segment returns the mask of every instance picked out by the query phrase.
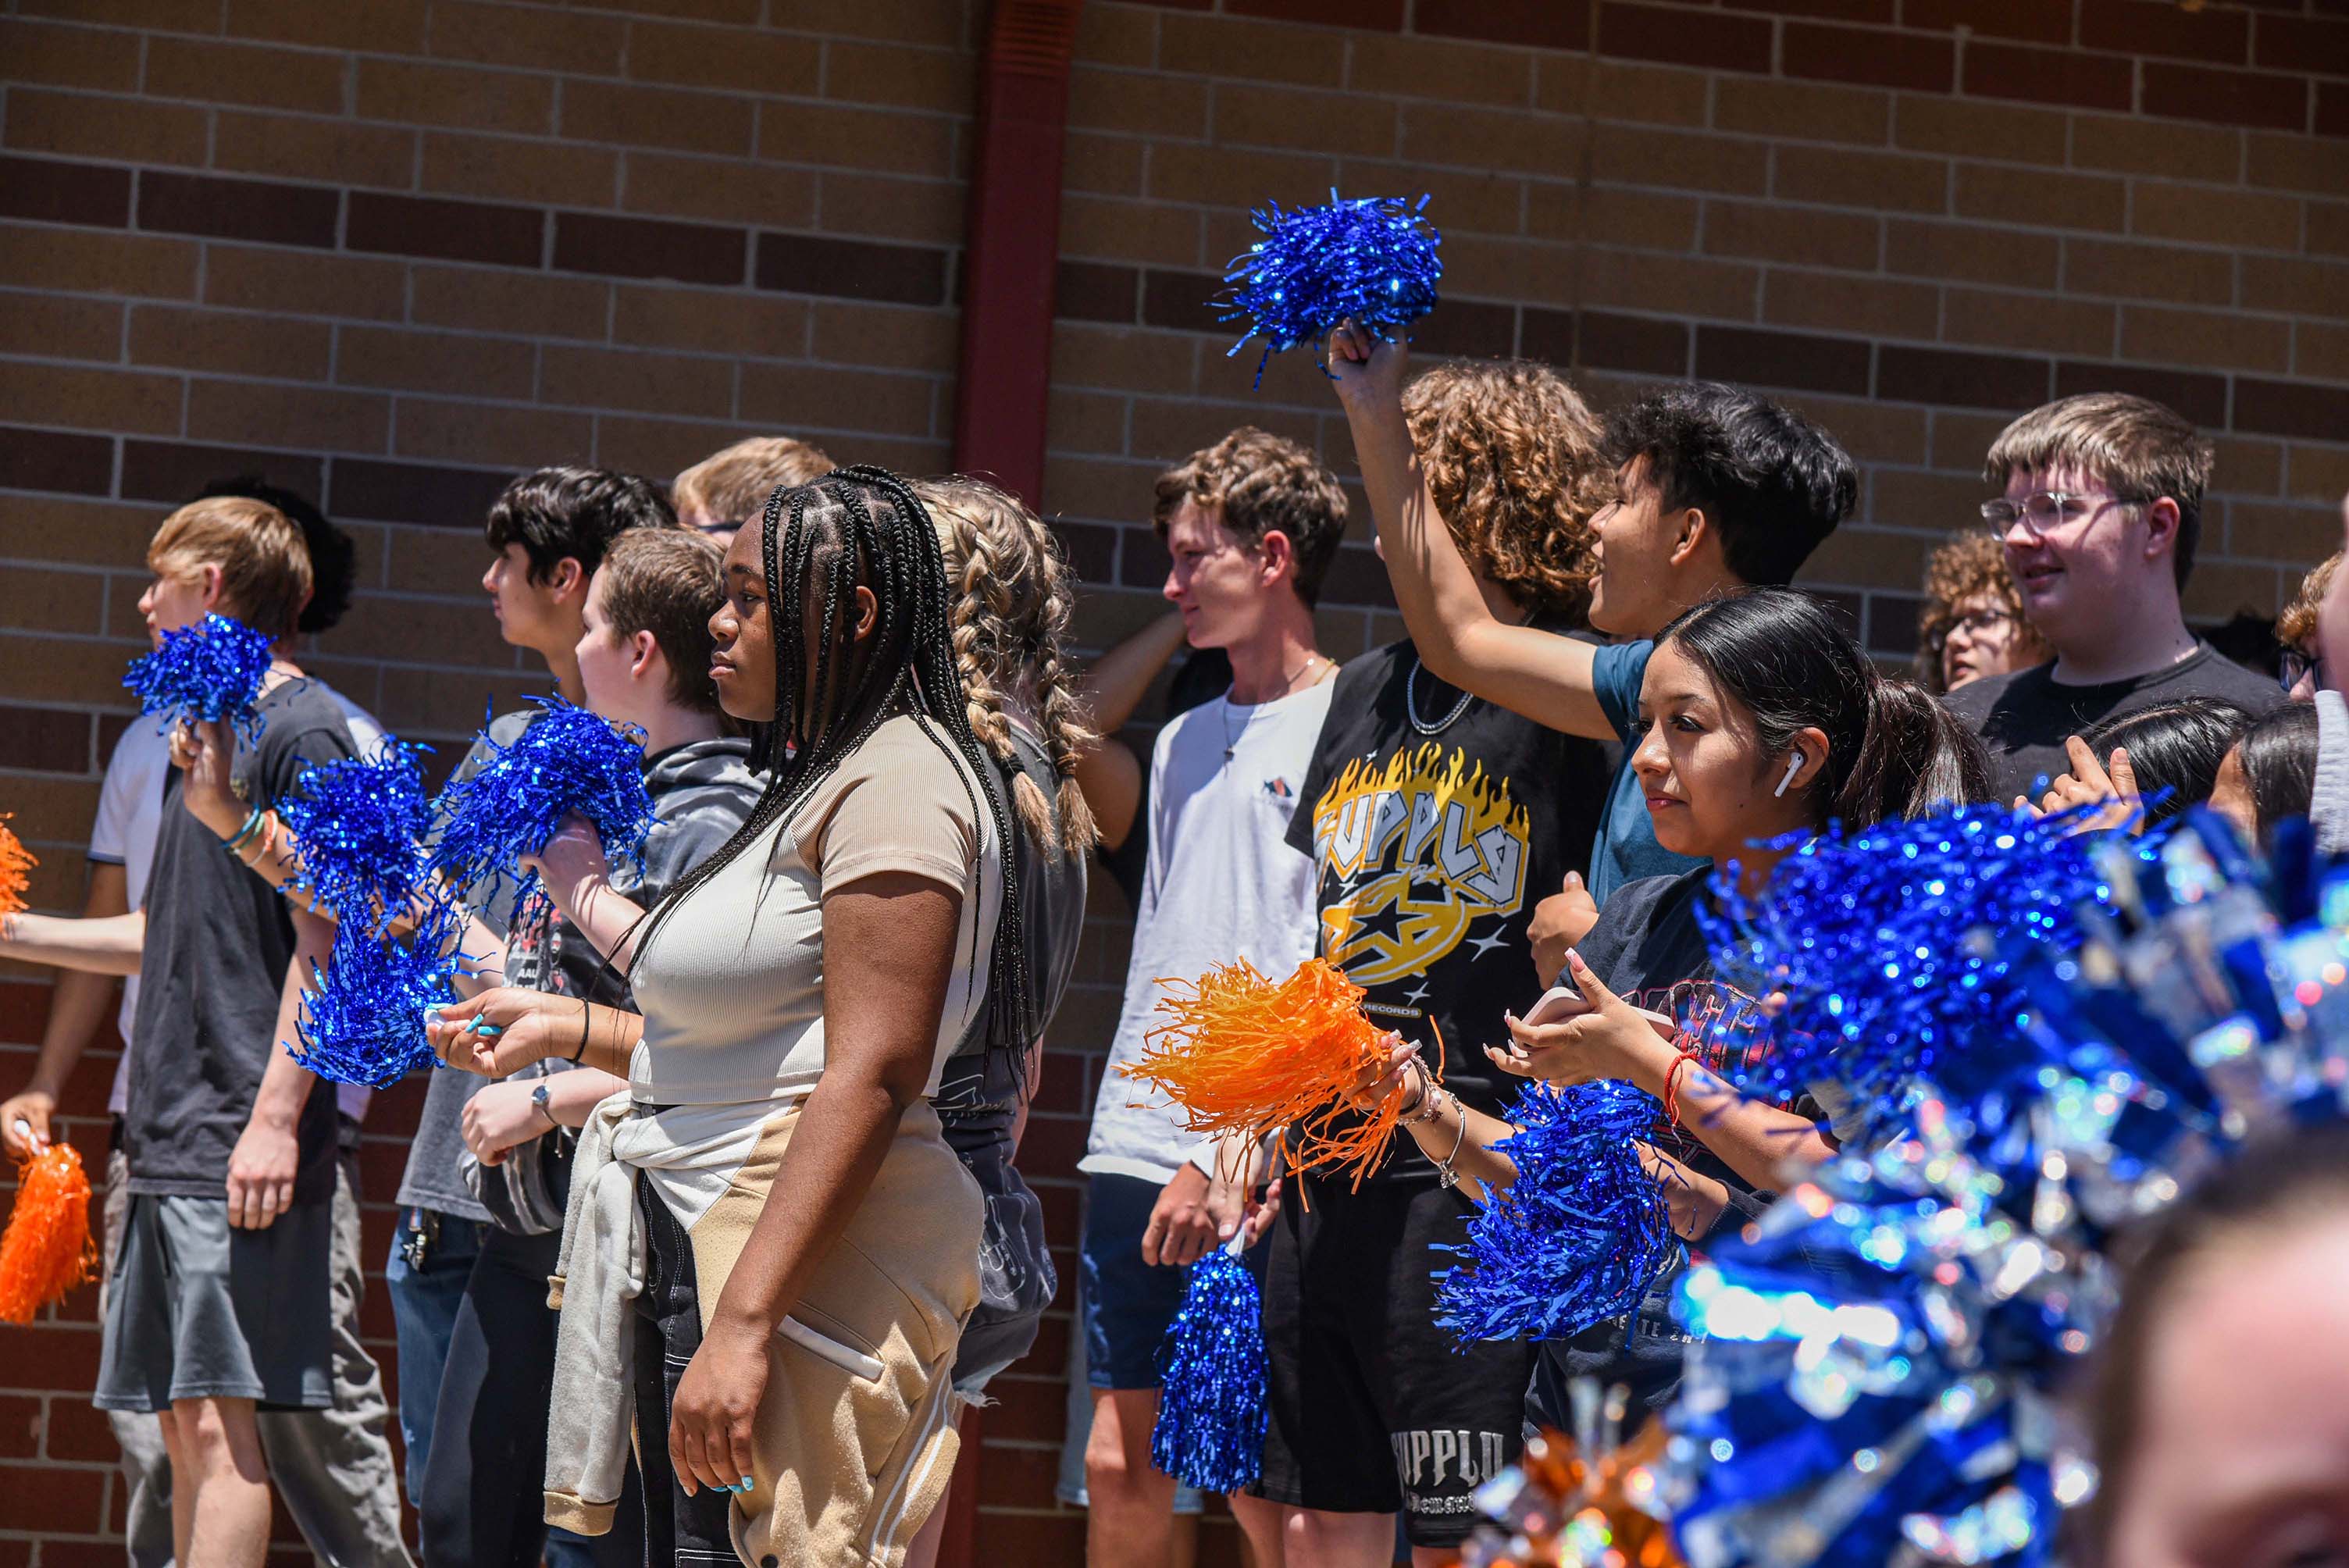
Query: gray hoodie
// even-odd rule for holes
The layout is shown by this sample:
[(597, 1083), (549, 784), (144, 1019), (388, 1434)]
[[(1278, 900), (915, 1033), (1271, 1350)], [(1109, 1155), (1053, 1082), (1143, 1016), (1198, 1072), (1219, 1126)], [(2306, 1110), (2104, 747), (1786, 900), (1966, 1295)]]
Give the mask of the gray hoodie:
[(2319, 728), (2318, 756), (2310, 813), (2319, 851), (2332, 856), (2349, 852), (2349, 706), (2338, 691), (2323, 688), (2313, 696)]

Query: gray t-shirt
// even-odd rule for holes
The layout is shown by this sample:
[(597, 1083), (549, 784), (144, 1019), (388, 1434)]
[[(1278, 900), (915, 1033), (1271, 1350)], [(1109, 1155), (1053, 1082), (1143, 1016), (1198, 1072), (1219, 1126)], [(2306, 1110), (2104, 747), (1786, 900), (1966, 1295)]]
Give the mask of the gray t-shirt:
[[(239, 861), (181, 802), (182, 775), (174, 769), (167, 780), (152, 870), (143, 900), (146, 920), (136, 1032), (140, 1064), (131, 1081), (123, 1130), (131, 1193), (224, 1199), (229, 1159), (251, 1116), (263, 1075), (277, 1049), (276, 1016), (295, 943), (291, 914), (275, 889)], [(237, 743), (232, 775), (238, 795), (255, 808), (273, 808), (290, 793), (304, 766), (348, 758), (356, 751), (340, 707), (321, 684), (297, 678), (267, 692), (256, 706), (264, 727), (255, 741)], [(294, 1197), (300, 1203), (331, 1197), (337, 1119), (333, 1087), (315, 1078), (297, 1126), (300, 1156)]]
[[(489, 1212), (467, 1191), (460, 1171), (462, 1109), (473, 1092), (487, 1080), (468, 1072), (438, 1068), (431, 1071), (425, 1099), (396, 1201), (402, 1208), (421, 1207), (481, 1222), (490, 1221)], [(509, 747), (535, 717), (535, 709), (496, 717), (488, 726), (485, 738), (478, 738), (452, 777), (469, 777), (488, 760), (492, 746)], [(480, 909), (483, 923), (502, 936), (502, 917), (488, 907), (488, 887), (478, 885), (466, 889), (466, 901)]]

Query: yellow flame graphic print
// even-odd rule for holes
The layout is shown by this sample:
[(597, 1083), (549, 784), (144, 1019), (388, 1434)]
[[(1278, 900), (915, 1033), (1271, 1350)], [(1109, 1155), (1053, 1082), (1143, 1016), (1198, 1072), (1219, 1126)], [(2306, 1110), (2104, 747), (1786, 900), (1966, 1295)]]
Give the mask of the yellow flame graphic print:
[(1381, 768), (1360, 758), (1348, 764), (1314, 805), (1314, 831), (1321, 875), (1338, 879), (1342, 894), (1321, 913), (1323, 953), (1356, 983), (1370, 987), (1422, 973), (1456, 948), (1477, 918), (1510, 915), (1522, 905), (1529, 828), (1528, 813), (1512, 800), (1506, 780), (1487, 779), (1480, 763), (1472, 771), (1463, 752), (1431, 743), (1414, 751), (1398, 752)]

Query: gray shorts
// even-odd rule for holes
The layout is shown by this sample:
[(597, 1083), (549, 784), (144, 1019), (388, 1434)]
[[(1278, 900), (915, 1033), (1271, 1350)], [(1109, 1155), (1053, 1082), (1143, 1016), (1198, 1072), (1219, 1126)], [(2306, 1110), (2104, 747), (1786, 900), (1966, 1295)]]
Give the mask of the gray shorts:
[(211, 1398), (251, 1399), (265, 1408), (324, 1408), (332, 1406), (331, 1204), (297, 1204), (260, 1232), (230, 1227), (225, 1199), (132, 1194), (112, 1264), (95, 1403), (100, 1409), (161, 1412), (179, 1400)]

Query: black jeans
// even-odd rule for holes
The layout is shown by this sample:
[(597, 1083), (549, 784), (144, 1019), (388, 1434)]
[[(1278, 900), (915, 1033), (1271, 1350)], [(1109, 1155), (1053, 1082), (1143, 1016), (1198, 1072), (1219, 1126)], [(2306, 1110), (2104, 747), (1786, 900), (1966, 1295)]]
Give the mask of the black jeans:
[(551, 1544), (542, 1511), (549, 1408), (555, 1351), (556, 1314), (547, 1306), (548, 1278), (558, 1263), (559, 1234), (519, 1235), (483, 1224), (481, 1247), (456, 1316), (440, 1391), (419, 1506), (423, 1559), (429, 1568), (537, 1568), (543, 1558), (555, 1564), (591, 1562), (595, 1568), (635, 1568), (644, 1561), (641, 1491), (630, 1476), (610, 1533), (598, 1537), (569, 1536)]
[(695, 1263), (688, 1235), (647, 1180), (638, 1179), (637, 1202), (647, 1225), (647, 1282), (636, 1306), (635, 1362), (637, 1453), (642, 1475), (647, 1564), (692, 1568), (709, 1563), (740, 1568), (730, 1534), (731, 1495), (703, 1487), (688, 1497), (677, 1479), (667, 1449), (673, 1401), (678, 1384), (702, 1339)]

